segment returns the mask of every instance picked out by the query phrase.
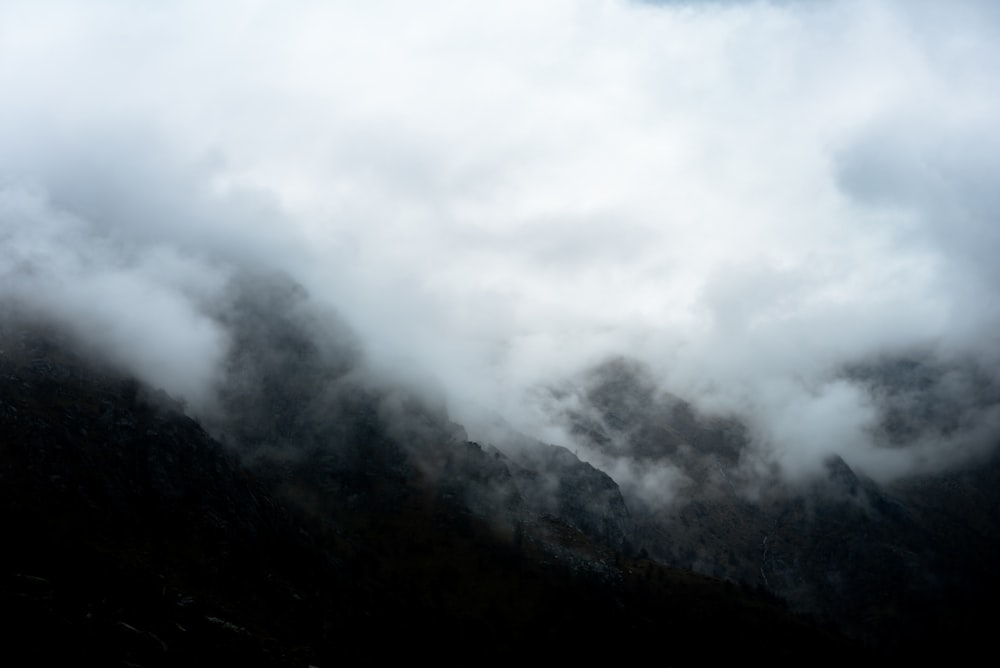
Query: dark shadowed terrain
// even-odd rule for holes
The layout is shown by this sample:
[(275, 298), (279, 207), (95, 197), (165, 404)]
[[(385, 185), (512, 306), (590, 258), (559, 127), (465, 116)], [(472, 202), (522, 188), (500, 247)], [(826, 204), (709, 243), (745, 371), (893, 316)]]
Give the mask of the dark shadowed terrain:
[(652, 467), (670, 464), (688, 481), (669, 503), (623, 486), (567, 449), (533, 441), (498, 422), (495, 444), (471, 442), (438, 400), (366, 375), (359, 344), (335, 318), (324, 319), (307, 308), (305, 292), (281, 276), (237, 279), (218, 319), (239, 334), (229, 352), (215, 407), (199, 425), (172, 398), (81, 352), (78, 342), (57, 328), (9, 308), (0, 333), (0, 512), (5, 533), (0, 588), (9, 641), (39, 662), (88, 658), (109, 665), (180, 665), (212, 662), (318, 666), (403, 655), (464, 659), (483, 655), (585, 657), (598, 650), (630, 657), (657, 650), (680, 664), (723, 659), (761, 659), (781, 663), (969, 649), (987, 643), (1000, 582), (991, 568), (999, 554), (998, 464), (994, 456), (949, 473), (906, 479), (885, 487), (856, 474), (841, 458), (829, 459), (824, 474), (796, 485), (774, 479), (764, 492), (749, 494), (750, 476), (741, 465), (748, 434), (736, 420), (701, 416), (679, 398), (658, 393), (639, 367), (621, 359), (595, 369), (586, 381), (586, 400), (567, 416), (578, 436), (596, 450), (623, 448)]
[[(561, 449), (542, 450), (515, 463), (496, 449), (456, 439), (456, 427), (416, 406), (407, 417), (424, 422), (423, 442), (398, 435), (376, 405), (383, 398), (359, 392), (331, 414), (327, 447), (319, 434), (295, 457), (285, 450), (300, 432), (288, 425), (273, 453), (264, 455), (255, 441), (245, 464), (236, 445), (222, 446), (165, 394), (75, 354), (72, 343), (55, 330), (5, 319), (0, 339), (0, 505), (5, 547), (0, 558), (0, 593), (8, 651), (23, 651), (31, 664), (92, 660), (104, 665), (184, 665), (208, 663), (327, 665), (392, 656), (452, 658), (511, 656), (584, 657), (596, 649), (630, 653), (667, 644), (674, 659), (761, 656), (800, 661), (816, 650), (848, 658), (862, 651), (840, 635), (792, 615), (774, 598), (739, 585), (665, 566), (623, 545), (627, 511), (611, 479)], [(266, 384), (231, 402), (256, 406)], [(555, 479), (554, 488), (543, 494), (540, 479)]]

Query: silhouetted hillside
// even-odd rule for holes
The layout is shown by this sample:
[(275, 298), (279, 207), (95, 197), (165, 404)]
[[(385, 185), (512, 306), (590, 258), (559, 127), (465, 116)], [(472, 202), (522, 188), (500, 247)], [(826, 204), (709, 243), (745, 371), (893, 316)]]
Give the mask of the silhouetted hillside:
[[(665, 646), (675, 660), (760, 657), (799, 662), (814, 654), (848, 656), (854, 652), (845, 641), (791, 616), (771, 600), (737, 586), (625, 555), (598, 539), (605, 528), (572, 525), (569, 493), (554, 508), (531, 498), (530, 478), (545, 475), (521, 462), (513, 470), (501, 453), (451, 438), (408, 449), (358, 394), (358, 425), (335, 432), (354, 436), (352, 466), (315, 466), (340, 456), (315, 439), (303, 458), (281, 468), (276, 457), (255, 457), (252, 470), (240, 462), (238, 445), (222, 447), (168, 397), (74, 353), (72, 342), (53, 329), (6, 319), (0, 337), (0, 507), (6, 546), (0, 558), (0, 594), (10, 652), (23, 651), (32, 663), (93, 661), (105, 665), (182, 665), (214, 663), (323, 665), (388, 656), (428, 657), (521, 656), (575, 657), (603, 648), (627, 655)], [(468, 495), (499, 480), (512, 491), (495, 506), (475, 507)], [(424, 459), (430, 455), (438, 465), (433, 476)], [(576, 470), (568, 459), (553, 470)]]

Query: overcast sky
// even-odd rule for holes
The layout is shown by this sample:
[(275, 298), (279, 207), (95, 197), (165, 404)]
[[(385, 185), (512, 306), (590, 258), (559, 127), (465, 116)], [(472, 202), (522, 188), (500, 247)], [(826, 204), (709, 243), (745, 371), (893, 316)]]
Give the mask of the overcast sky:
[(842, 365), (882, 354), (933, 353), (943, 359), (972, 358), (993, 374), (1000, 351), (1000, 11), (992, 1), (710, 1), (538, 0), (387, 2), (5, 2), (0, 13), (0, 281), (99, 334), (148, 377), (197, 402), (227, 340), (199, 310), (199, 301), (221, 289), (231, 261), (283, 268), (346, 318), (383, 364), (413, 364), (438, 376), (459, 416), (473, 403), (497, 408), (533, 434), (561, 438), (532, 403), (532, 388), (618, 352), (649, 362), (665, 387), (712, 409), (755, 413), (757, 432), (786, 467), (800, 454), (848, 452), (862, 469), (888, 458), (868, 441), (877, 407), (865, 389), (837, 377)]

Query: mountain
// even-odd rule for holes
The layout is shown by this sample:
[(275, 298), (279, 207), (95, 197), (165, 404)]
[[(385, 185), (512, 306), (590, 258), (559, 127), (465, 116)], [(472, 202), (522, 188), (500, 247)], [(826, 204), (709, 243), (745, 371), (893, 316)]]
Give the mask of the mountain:
[[(369, 365), (363, 345), (334, 314), (318, 310), (301, 287), (285, 276), (247, 273), (234, 279), (225, 298), (203, 306), (230, 338), (207, 404), (192, 409), (133, 377), (70, 330), (7, 304), (0, 319), (0, 514), (5, 530), (0, 601), (9, 623), (7, 636), (42, 662), (86, 657), (111, 665), (171, 665), (215, 661), (278, 665), (316, 665), (394, 655), (405, 647), (421, 654), (468, 659), (473, 646), (508, 655), (588, 656), (595, 647), (630, 656), (652, 648), (679, 661), (758, 658), (792, 662), (815, 656), (903, 658), (987, 647), (1000, 583), (1000, 458), (995, 447), (962, 464), (881, 484), (854, 470), (844, 458), (833, 454), (815, 475), (797, 480), (746, 465), (753, 450), (750, 431), (737, 417), (704, 415), (683, 398), (663, 391), (643, 365), (620, 357), (594, 367), (576, 383), (552, 386), (577, 451), (531, 439), (496, 416), (483, 441), (471, 442), (434, 388), (404, 382)], [(907, 434), (949, 435), (968, 404), (954, 404), (956, 374), (925, 361), (883, 360), (846, 370), (892, 407), (879, 430), (889, 448), (908, 448)], [(997, 399), (985, 376), (963, 373), (964, 390), (985, 410)]]
[[(640, 364), (617, 358), (594, 368), (581, 381), (564, 419), (575, 436), (599, 462), (632, 458), (645, 470), (668, 469), (682, 482), (670, 500), (657, 499), (635, 484), (621, 487), (635, 525), (636, 543), (658, 562), (763, 589), (794, 610), (833, 624), (851, 636), (891, 656), (989, 646), (1000, 584), (995, 565), (1000, 559), (1000, 448), (992, 447), (973, 460), (937, 472), (903, 477), (882, 485), (854, 471), (842, 457), (832, 454), (818, 474), (795, 481), (745, 466), (752, 453), (748, 431), (735, 418), (701, 415), (683, 399), (661, 391)], [(887, 448), (905, 447), (904, 434), (945, 435), (967, 406), (958, 406), (942, 386), (956, 384), (943, 370), (912, 360), (887, 360), (851, 371), (891, 399), (891, 410), (880, 429), (887, 435)], [(995, 400), (996, 392), (979, 375), (974, 395), (981, 406)]]
[(221, 316), (239, 333), (219, 383), (219, 405), (196, 422), (179, 403), (94, 355), (68, 332), (8, 308), (0, 322), (0, 505), (5, 547), (0, 553), (0, 599), (8, 654), (36, 665), (62, 662), (152, 666), (204, 664), (317, 665), (406, 657), (457, 659), (592, 656), (595, 651), (626, 657), (657, 651), (675, 662), (756, 658), (798, 663), (817, 655), (850, 659), (863, 651), (836, 633), (793, 615), (767, 593), (658, 563), (627, 544), (634, 536), (626, 501), (612, 479), (563, 448), (522, 442), (520, 451), (469, 442), (439, 404), (367, 377), (349, 338), (330, 340), (288, 282), (272, 279), (239, 292)]

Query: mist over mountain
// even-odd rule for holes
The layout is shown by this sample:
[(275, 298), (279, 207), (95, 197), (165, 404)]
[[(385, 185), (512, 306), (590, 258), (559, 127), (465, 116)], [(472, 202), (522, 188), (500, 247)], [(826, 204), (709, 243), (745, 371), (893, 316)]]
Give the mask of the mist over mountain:
[[(275, 495), (314, 517), (429, 504), (559, 559), (599, 580), (615, 572), (613, 554), (639, 557), (744, 584), (863, 638), (865, 619), (900, 646), (926, 629), (959, 628), (987, 604), (969, 592), (997, 590), (986, 564), (996, 548), (995, 456), (1000, 442), (1000, 232), (994, 175), (1000, 167), (1000, 17), (991, 2), (829, 2), (565, 0), (481, 6), (317, 3), (176, 3), (156, 9), (116, 0), (84, 4), (52, 1), (0, 5), (0, 324), (19, 341), (36, 325), (143, 396), (158, 392)], [(893, 623), (898, 610), (929, 610), (942, 601), (943, 616)], [(969, 617), (950, 612), (970, 595)]]
[[(995, 410), (996, 388), (981, 382), (960, 409), (950, 401), (960, 394), (943, 387), (968, 382), (976, 375), (911, 360), (883, 361), (854, 371), (890, 402), (891, 408), (873, 436), (890, 459), (902, 448), (918, 450), (903, 456), (919, 458), (926, 442), (959, 443), (967, 423), (975, 424), (968, 440), (983, 438), (975, 457), (958, 459), (947, 472), (920, 472), (878, 481), (851, 467), (849, 442), (839, 454), (829, 454), (818, 469), (790, 477), (775, 460), (762, 460), (748, 429), (734, 417), (703, 415), (682, 398), (660, 391), (646, 370), (636, 362), (617, 358), (590, 370), (578, 384), (553, 390), (569, 429), (576, 435), (580, 456), (607, 470), (619, 482), (638, 540), (653, 558), (672, 565), (760, 587), (786, 602), (794, 610), (835, 621), (854, 636), (899, 650), (920, 645), (922, 636), (976, 644), (998, 586), (991, 563), (1000, 547), (1000, 517), (995, 492), (1000, 463), (996, 431), (978, 432), (984, 423), (967, 418)], [(958, 610), (947, 602), (961, 599)]]
[(8, 93), (0, 121), (0, 192), (3, 288), (72, 324), (144, 378), (195, 405), (208, 404), (230, 342), (209, 313), (235, 266), (284, 271), (353, 327), (376, 363), (439, 383), (455, 416), (475, 432), (475, 414), (495, 409), (534, 438), (571, 445), (560, 421), (538, 406), (538, 390), (623, 353), (646, 364), (664, 388), (709, 413), (739, 414), (762, 455), (792, 475), (817, 471), (826, 457), (849, 443), (852, 464), (881, 480), (948, 463), (978, 450), (976, 437), (889, 456), (877, 446), (885, 399), (849, 370), (882, 359), (925, 359), (996, 382), (996, 200), (987, 176), (997, 170), (997, 16), (990, 3), (834, 2), (645, 3), (576, 1), (470, 9), (323, 6), (204, 9), (190, 2), (154, 12), (111, 0), (89, 9), (62, 3), (4, 3), (0, 41), (0, 82)]
[[(62, 615), (88, 656), (154, 656), (165, 665), (207, 652), (238, 652), (283, 665), (293, 654), (327, 657), (357, 648), (338, 639), (384, 627), (421, 635), (430, 628), (407, 619), (414, 614), (429, 624), (472, 624), (466, 632), (489, 643), (502, 636), (513, 648), (562, 624), (641, 648), (689, 616), (678, 656), (730, 656), (703, 648), (703, 638), (720, 631), (748, 635), (742, 656), (771, 652), (763, 637), (786, 636), (782, 662), (823, 647), (840, 654), (867, 651), (898, 657), (954, 646), (979, 647), (989, 636), (984, 624), (999, 586), (992, 568), (1000, 534), (997, 452), (945, 474), (910, 476), (887, 487), (856, 473), (837, 455), (826, 460), (822, 473), (789, 480), (778, 467), (756, 468), (748, 430), (736, 419), (702, 416), (680, 397), (659, 392), (641, 365), (618, 358), (590, 371), (580, 398), (563, 415), (581, 447), (575, 452), (526, 437), (495, 415), (488, 443), (471, 442), (440, 401), (365, 371), (357, 341), (332, 314), (311, 311), (305, 291), (282, 274), (236, 274), (216, 315), (223, 327), (237, 327), (206, 425), (217, 441), (183, 413), (184, 404), (130, 376), (64, 324), (18, 305), (5, 304), (0, 335), (0, 387), (2, 506), (17, 534), (2, 566), (12, 574), (0, 592), (0, 602), (18, 616), (29, 606), (24, 632), (32, 638), (52, 614)], [(294, 606), (302, 631), (277, 626), (259, 598), (245, 599), (264, 576), (309, 605)], [(94, 595), (72, 583), (93, 577), (105, 590), (115, 592), (137, 577), (140, 590), (93, 616)], [(271, 639), (264, 647), (236, 637), (211, 631), (212, 625), (239, 630), (251, 622)], [(552, 601), (522, 620), (517, 610), (540, 591)], [(148, 600), (145, 579), (159, 572), (166, 599)], [(226, 573), (219, 585), (191, 590), (187, 578)], [(469, 584), (470, 579), (513, 588), (502, 597)], [(138, 650), (116, 628), (154, 639)], [(536, 568), (548, 569), (551, 585), (529, 585)], [(936, 373), (903, 367), (926, 388)], [(848, 635), (856, 645), (811, 626), (819, 622)], [(879, 376), (889, 387), (911, 387), (884, 370)], [(89, 555), (82, 559), (58, 559), (67, 550)], [(813, 621), (794, 620), (776, 602)], [(313, 585), (290, 574), (304, 567)], [(691, 571), (719, 579), (689, 581)], [(200, 630), (177, 638), (175, 626)], [(116, 562), (130, 560), (127, 578)], [(308, 631), (322, 619), (324, 633)]]
[[(630, 516), (614, 481), (565, 450), (508, 432), (509, 457), (495, 448), (465, 441), (462, 429), (403, 388), (346, 389), (312, 344), (307, 327), (280, 308), (262, 314), (250, 302), (241, 313), (258, 315), (257, 341), (240, 345), (242, 368), (258, 372), (251, 381), (242, 373), (221, 405), (233, 419), (215, 421), (216, 441), (169, 396), (121, 372), (78, 342), (72, 332), (37, 315), (5, 304), (0, 329), (0, 504), (8, 547), (0, 558), (0, 604), (13, 632), (7, 647), (45, 662), (81, 659), (117, 664), (172, 665), (237, 659), (254, 665), (298, 665), (398, 657), (401, 642), (407, 655), (428, 653), (451, 660), (493, 645), (495, 656), (578, 656), (628, 643), (632, 652), (645, 652), (670, 629), (674, 656), (728, 657), (730, 647), (705, 647), (707, 638), (720, 630), (739, 640), (740, 653), (798, 660), (818, 648), (845, 657), (863, 653), (861, 647), (814, 623), (797, 619), (761, 592), (663, 566), (635, 554)], [(313, 402), (281, 403), (303, 385), (294, 363), (309, 360), (322, 370)], [(280, 276), (249, 281), (266, 296), (301, 292)], [(255, 344), (282, 341), (283, 364), (270, 368), (275, 350)], [(254, 416), (261, 397), (276, 400)], [(582, 632), (592, 637), (585, 645), (573, 640)], [(389, 634), (397, 643), (370, 643)]]

